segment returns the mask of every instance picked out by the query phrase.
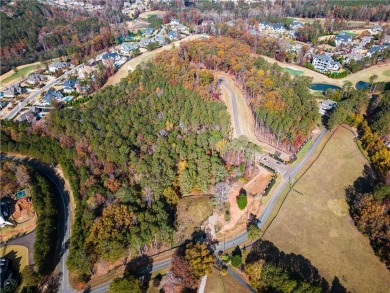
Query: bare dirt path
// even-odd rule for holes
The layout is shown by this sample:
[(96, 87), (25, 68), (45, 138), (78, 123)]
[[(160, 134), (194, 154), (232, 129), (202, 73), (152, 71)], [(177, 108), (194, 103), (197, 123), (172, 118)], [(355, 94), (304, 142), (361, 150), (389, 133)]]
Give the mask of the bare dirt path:
[(146, 62), (155, 56), (159, 53), (165, 50), (173, 49), (173, 46), (177, 46), (183, 42), (194, 40), (202, 38), (208, 38), (208, 35), (197, 34), (196, 35), (192, 35), (167, 45), (155, 50), (146, 52), (141, 55), (127, 61), (114, 75), (110, 77), (104, 86), (105, 87), (109, 85), (114, 85), (120, 82), (120, 80), (128, 75), (129, 71), (133, 71), (137, 66), (143, 62)]

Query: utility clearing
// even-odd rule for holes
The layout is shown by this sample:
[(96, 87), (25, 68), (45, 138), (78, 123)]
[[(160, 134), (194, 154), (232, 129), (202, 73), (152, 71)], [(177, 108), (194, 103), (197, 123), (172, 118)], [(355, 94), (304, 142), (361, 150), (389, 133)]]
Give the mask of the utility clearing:
[(284, 252), (300, 254), (309, 259), (330, 284), (334, 277), (338, 277), (341, 283), (351, 292), (387, 292), (390, 287), (390, 273), (374, 252), (365, 236), (357, 230), (349, 213), (349, 207), (345, 198), (345, 189), (355, 181), (363, 172), (364, 167), (369, 165), (354, 141), (354, 134), (341, 126), (333, 135), (316, 161), (296, 183), (287, 197), (276, 218), (265, 233), (264, 238), (271, 241)]

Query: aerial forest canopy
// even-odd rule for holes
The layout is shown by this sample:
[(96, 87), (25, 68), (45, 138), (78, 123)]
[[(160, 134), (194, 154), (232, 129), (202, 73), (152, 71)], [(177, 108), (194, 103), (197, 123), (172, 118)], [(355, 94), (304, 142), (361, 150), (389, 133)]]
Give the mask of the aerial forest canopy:
[(76, 61), (81, 61), (86, 57), (111, 45), (115, 40), (114, 33), (110, 28), (109, 23), (120, 22), (121, 20), (117, 12), (107, 11), (104, 14), (94, 17), (81, 10), (65, 10), (51, 6), (47, 6), (36, 1), (28, 0), (30, 1), (17, 1), (14, 5), (5, 7), (7, 14), (0, 10), (1, 34), (0, 41), (1, 45), (0, 52), (2, 57), (1, 68), (1, 72), (4, 73), (16, 66), (66, 55)]
[(3, 151), (18, 151), (48, 162), (59, 162), (70, 181), (77, 205), (67, 266), (80, 277), (90, 275), (94, 264), (100, 260), (115, 261), (131, 250), (132, 256), (147, 253), (148, 249), (169, 245), (176, 225), (176, 206), (181, 197), (189, 194), (210, 193), (210, 187), (234, 174), (232, 166), (238, 168), (253, 161), (253, 156), (259, 148), (245, 141), (231, 140), (231, 122), (224, 103), (219, 98), (217, 72), (222, 71), (230, 73), (242, 85), (257, 120), (260, 135), (267, 135), (282, 145), (292, 148), (308, 135), (317, 116), (316, 104), (307, 87), (311, 79), (293, 78), (280, 68), (250, 54), (249, 46), (231, 38), (212, 38), (206, 41), (187, 42), (179, 48), (163, 52), (152, 61), (140, 66), (116, 86), (109, 86), (95, 93), (88, 103), (51, 112), (44, 121), (32, 126), (5, 122), (1, 130)]
[(163, 63), (171, 80), (179, 81), (188, 88), (203, 94), (211, 91), (210, 87), (213, 81), (212, 77), (206, 69), (231, 73), (242, 88), (255, 117), (255, 131), (259, 139), (265, 141), (289, 152), (295, 151), (309, 135), (318, 116), (318, 108), (314, 98), (309, 92), (310, 78), (306, 77), (296, 77), (292, 79), (290, 74), (286, 72), (276, 63), (272, 65), (261, 58), (251, 54), (250, 46), (232, 38), (220, 37), (190, 42), (182, 44), (178, 50), (173, 50), (160, 55), (155, 59), (159, 63)]

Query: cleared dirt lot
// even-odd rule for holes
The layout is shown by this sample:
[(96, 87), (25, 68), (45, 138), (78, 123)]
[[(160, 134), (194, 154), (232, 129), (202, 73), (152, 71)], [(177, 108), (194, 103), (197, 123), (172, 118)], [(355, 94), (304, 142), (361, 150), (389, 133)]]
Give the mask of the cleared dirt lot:
[(353, 183), (362, 173), (364, 166), (368, 163), (358, 149), (353, 139), (354, 135), (344, 128), (339, 128), (325, 147), (320, 157), (295, 185), (293, 188), (299, 192), (290, 192), (279, 213), (265, 234), (265, 238), (287, 253), (301, 254), (310, 260), (314, 266), (318, 268), (321, 274), (331, 283), (336, 275), (345, 287), (352, 292), (387, 292), (390, 287), (390, 273), (374, 253), (367, 238), (358, 231), (349, 215), (348, 206), (345, 200), (345, 188)]

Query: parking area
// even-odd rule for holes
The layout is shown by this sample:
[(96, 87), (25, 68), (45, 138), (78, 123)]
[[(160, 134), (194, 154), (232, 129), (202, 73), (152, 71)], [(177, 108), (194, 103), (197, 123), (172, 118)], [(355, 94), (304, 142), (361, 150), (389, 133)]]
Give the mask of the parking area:
[(289, 166), (282, 163), (277, 160), (276, 160), (268, 155), (264, 155), (266, 156), (261, 157), (259, 161), (259, 163), (263, 163), (262, 164), (267, 166), (272, 169), (277, 171), (278, 173), (283, 175), (287, 170), (288, 170)]

